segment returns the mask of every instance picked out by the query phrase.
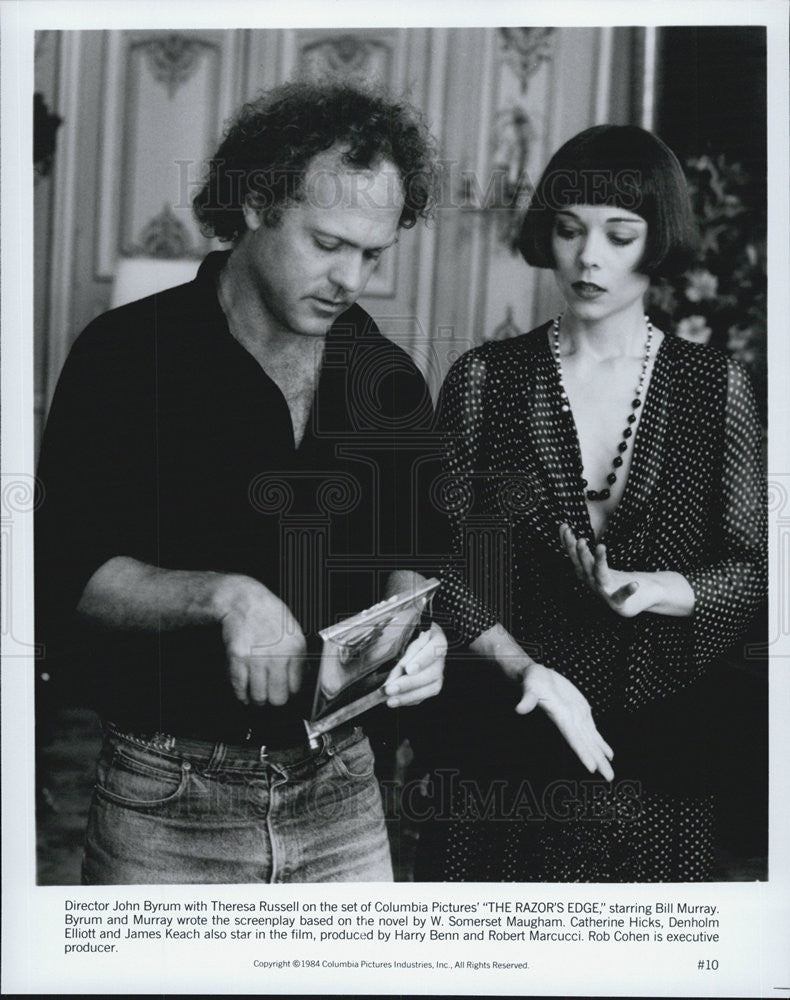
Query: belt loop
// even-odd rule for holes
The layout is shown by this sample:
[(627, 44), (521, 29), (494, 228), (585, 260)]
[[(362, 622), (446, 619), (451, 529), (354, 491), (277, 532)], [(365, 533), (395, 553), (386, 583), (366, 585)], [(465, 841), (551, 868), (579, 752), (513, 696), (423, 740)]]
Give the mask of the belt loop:
[(322, 755), (332, 756), (335, 750), (334, 741), (330, 732), (321, 733), (322, 744), (318, 756), (324, 756)]
[(217, 742), (214, 746), (212, 754), (206, 767), (208, 771), (220, 768), (226, 756), (227, 750), (226, 745), (221, 742)]
[(259, 763), (267, 763), (267, 747), (264, 745), (259, 748)]

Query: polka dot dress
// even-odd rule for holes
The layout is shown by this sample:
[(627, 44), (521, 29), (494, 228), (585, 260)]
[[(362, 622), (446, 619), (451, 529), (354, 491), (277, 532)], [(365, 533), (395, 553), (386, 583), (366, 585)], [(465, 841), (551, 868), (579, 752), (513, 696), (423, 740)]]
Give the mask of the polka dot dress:
[(441, 825), (441, 836), (428, 839), (429, 858), (421, 858), (425, 870), (432, 870), (435, 881), (514, 882), (686, 882), (710, 880), (713, 861), (712, 834), (714, 818), (714, 796), (671, 796), (655, 793), (646, 796), (633, 815), (593, 822), (563, 822), (551, 819), (522, 821), (506, 820), (494, 822), (471, 818), (459, 801), (452, 820)]
[[(766, 593), (766, 486), (762, 463), (762, 433), (753, 395), (744, 369), (715, 350), (668, 336), (660, 343), (634, 442), (632, 460), (622, 499), (601, 536), (595, 539), (581, 485), (579, 446), (572, 414), (562, 412), (558, 376), (545, 326), (525, 335), (473, 349), (453, 366), (441, 391), (440, 420), (446, 443), (446, 467), (439, 499), (452, 523), (453, 555), (443, 578), (442, 607), (465, 643), (500, 621), (535, 659), (567, 676), (586, 696), (597, 719), (640, 718), (640, 713), (695, 686), (709, 664), (735, 641), (756, 613)], [(464, 820), (463, 804), (454, 803), (455, 821), (444, 824), (436, 850), (439, 878), (574, 880), (692, 880), (710, 877), (713, 808), (709, 795), (672, 794), (671, 774), (652, 788), (649, 780), (640, 785), (640, 817), (601, 823), (496, 824)], [(632, 619), (620, 618), (577, 579), (558, 537), (560, 523), (567, 522), (578, 537), (605, 541), (611, 568), (649, 571), (672, 570), (685, 575), (696, 596), (691, 619), (644, 613)], [(661, 775), (662, 743), (674, 734), (658, 732), (641, 751), (650, 773)], [(693, 758), (682, 765), (694, 771)]]

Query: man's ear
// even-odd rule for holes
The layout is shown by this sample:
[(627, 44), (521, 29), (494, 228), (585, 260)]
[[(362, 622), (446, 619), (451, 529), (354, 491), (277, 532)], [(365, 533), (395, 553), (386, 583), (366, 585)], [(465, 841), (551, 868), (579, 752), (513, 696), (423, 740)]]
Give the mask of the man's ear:
[(252, 203), (251, 197), (248, 194), (243, 204), (242, 209), (246, 225), (249, 231), (256, 231), (263, 225), (262, 216), (262, 211)]

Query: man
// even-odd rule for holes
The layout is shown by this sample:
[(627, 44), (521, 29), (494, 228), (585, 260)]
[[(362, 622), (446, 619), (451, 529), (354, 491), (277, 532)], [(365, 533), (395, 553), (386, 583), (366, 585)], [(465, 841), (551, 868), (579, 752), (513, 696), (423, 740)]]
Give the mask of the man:
[[(226, 136), (193, 205), (206, 231), (232, 244), (230, 252), (207, 256), (195, 281), (106, 314), (90, 324), (72, 348), (54, 399), (42, 447), (39, 473), (46, 496), (37, 522), (37, 602), (41, 638), (53, 654), (66, 648), (107, 728), (88, 825), (83, 882), (118, 883), (385, 880), (393, 876), (369, 743), (353, 724), (336, 729), (311, 751), (303, 735), (314, 679), (313, 635), (320, 627), (419, 582), (412, 506), (414, 461), (430, 438), (431, 404), (424, 382), (413, 364), (355, 304), (382, 254), (430, 208), (433, 164), (429, 138), (412, 109), (346, 86), (289, 85), (245, 106)], [(413, 642), (386, 681), (389, 708), (416, 704), (440, 690), (446, 644), (436, 625)]]

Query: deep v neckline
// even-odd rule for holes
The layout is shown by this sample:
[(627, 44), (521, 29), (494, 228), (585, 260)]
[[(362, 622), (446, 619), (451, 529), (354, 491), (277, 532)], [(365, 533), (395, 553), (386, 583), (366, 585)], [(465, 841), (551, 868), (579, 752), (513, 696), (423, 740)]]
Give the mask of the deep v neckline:
[(277, 381), (266, 369), (251, 351), (233, 335), (225, 317), (228, 337), (237, 352), (241, 352), (245, 358), (246, 362), (267, 385), (272, 396), (276, 399), (283, 412), (283, 422), (290, 431), (289, 438), (294, 455), (301, 452), (311, 436), (311, 429), (318, 412), (320, 390), (325, 377), (327, 349), (332, 330), (327, 331), (320, 363), (317, 368), (309, 405), (301, 437), (297, 443), (292, 411), (285, 393)]
[(579, 478), (582, 465), (581, 450), (578, 432), (572, 410), (563, 412), (561, 406), (562, 389), (549, 338), (550, 329), (543, 343), (544, 362), (551, 368), (552, 412), (555, 416), (554, 429), (563, 447), (558, 451), (567, 458), (561, 471), (564, 484), (563, 494), (570, 502), (573, 509), (567, 512), (583, 529), (583, 535), (595, 544), (611, 538), (620, 524), (627, 520), (637, 506), (648, 480), (654, 478), (655, 470), (652, 474), (648, 471), (646, 459), (647, 453), (660, 454), (656, 438), (663, 438), (664, 422), (656, 419), (666, 390), (667, 358), (669, 335), (665, 334), (656, 351), (650, 377), (643, 400), (642, 413), (633, 436), (632, 457), (620, 500), (599, 535), (593, 529), (590, 513)]
[(283, 423), (290, 431), (288, 438), (294, 455), (298, 455), (303, 449), (311, 433), (311, 428), (318, 411), (319, 401), (319, 391), (325, 374), (327, 349), (332, 332), (331, 326), (323, 338), (324, 342), (320, 362), (314, 369), (314, 380), (302, 430), (301, 436), (297, 442), (293, 413), (285, 391), (254, 351), (248, 347), (231, 329), (229, 318), (224, 306), (219, 272), (214, 281), (217, 307), (226, 331), (228, 340), (233, 344), (236, 351), (244, 355), (248, 365), (253, 366), (259, 378), (263, 379), (273, 397), (283, 412)]

